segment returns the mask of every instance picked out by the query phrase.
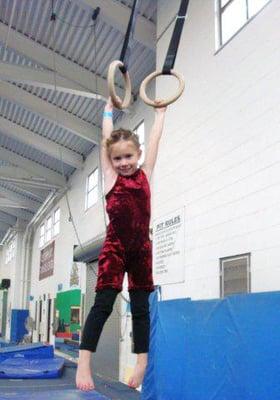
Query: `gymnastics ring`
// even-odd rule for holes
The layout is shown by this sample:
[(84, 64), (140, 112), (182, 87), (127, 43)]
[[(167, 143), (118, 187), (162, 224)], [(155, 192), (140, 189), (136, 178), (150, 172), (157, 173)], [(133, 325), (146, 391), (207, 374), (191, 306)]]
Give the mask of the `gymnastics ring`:
[(130, 104), (131, 100), (131, 83), (129, 75), (127, 71), (123, 73), (123, 77), (125, 82), (125, 94), (124, 99), (120, 102), (117, 95), (115, 88), (115, 72), (117, 67), (124, 66), (124, 64), (120, 61), (118, 60), (114, 60), (110, 65), (108, 71), (108, 75), (107, 77), (109, 93), (112, 100), (113, 105), (117, 108), (119, 109), (123, 109), (127, 108)]
[(163, 75), (162, 71), (157, 70), (152, 73), (145, 78), (142, 82), (140, 88), (140, 96), (145, 103), (156, 108), (164, 107), (174, 102), (180, 97), (184, 90), (185, 86), (184, 78), (183, 78), (181, 74), (178, 73), (173, 70), (170, 71), (170, 75), (172, 75), (176, 77), (179, 82), (179, 85), (178, 92), (173, 96), (161, 101), (160, 103), (156, 103), (156, 102), (148, 98), (147, 94), (146, 93), (146, 88), (149, 83), (155, 78), (158, 76)]

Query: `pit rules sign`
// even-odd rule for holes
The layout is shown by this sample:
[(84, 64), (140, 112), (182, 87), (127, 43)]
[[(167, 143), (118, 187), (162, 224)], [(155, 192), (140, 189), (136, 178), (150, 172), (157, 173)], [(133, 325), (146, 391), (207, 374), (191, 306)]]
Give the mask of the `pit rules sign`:
[(185, 237), (184, 231), (185, 229), (184, 217), (185, 218), (184, 207), (160, 218), (154, 220), (153, 227), (153, 270), (154, 282), (156, 285), (160, 285), (184, 282), (185, 278), (184, 259)]

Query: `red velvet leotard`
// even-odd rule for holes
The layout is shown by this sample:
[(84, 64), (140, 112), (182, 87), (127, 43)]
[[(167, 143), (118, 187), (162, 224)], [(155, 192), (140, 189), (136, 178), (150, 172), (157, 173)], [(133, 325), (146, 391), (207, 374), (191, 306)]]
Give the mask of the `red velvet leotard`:
[(138, 169), (133, 175), (127, 176), (118, 175), (117, 179), (113, 187), (106, 196), (106, 209), (110, 220), (107, 230), (106, 238), (99, 256), (99, 269), (96, 290), (100, 290), (106, 288), (113, 288), (121, 290), (125, 271), (128, 273), (128, 290), (140, 289), (149, 291), (153, 290), (151, 242), (149, 238), (150, 208), (150, 190), (149, 183), (143, 169)]

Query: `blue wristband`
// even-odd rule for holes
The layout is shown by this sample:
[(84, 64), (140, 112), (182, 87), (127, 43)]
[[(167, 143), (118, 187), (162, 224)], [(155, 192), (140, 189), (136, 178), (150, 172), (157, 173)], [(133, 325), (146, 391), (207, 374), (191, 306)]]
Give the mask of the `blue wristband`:
[(111, 111), (104, 111), (103, 113), (103, 117), (106, 118), (107, 117), (108, 118), (112, 118), (113, 114)]

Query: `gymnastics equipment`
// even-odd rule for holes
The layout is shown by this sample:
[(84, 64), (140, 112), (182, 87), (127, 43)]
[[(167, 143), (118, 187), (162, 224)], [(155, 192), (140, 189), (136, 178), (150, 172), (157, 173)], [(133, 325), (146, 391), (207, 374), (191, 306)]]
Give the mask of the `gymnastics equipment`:
[[(181, 0), (181, 2), (172, 36), (167, 53), (165, 60), (164, 65), (162, 70), (157, 70), (152, 73), (145, 78), (142, 82), (140, 88), (140, 96), (145, 103), (156, 108), (164, 107), (176, 101), (180, 97), (184, 90), (185, 84), (183, 76), (177, 72), (173, 69), (176, 57), (181, 35), (183, 28), (186, 16), (189, 0)], [(178, 79), (179, 84), (178, 88), (177, 93), (170, 97), (166, 99), (159, 102), (155, 100), (152, 100), (147, 96), (146, 91), (147, 85), (155, 78), (162, 75), (171, 75)]]
[(38, 359), (16, 358), (8, 358), (0, 363), (0, 379), (44, 379), (57, 378), (61, 377), (63, 370), (65, 362), (63, 358), (55, 357), (57, 358)]
[[(108, 70), (108, 75), (107, 77), (109, 93), (113, 103), (114, 107), (120, 109), (124, 109), (128, 107), (131, 101), (131, 83), (128, 71), (128, 67), (129, 59), (131, 51), (130, 43), (132, 38), (134, 34), (135, 24), (139, 6), (138, 0), (134, 0), (134, 1), (129, 21), (123, 46), (120, 57), (120, 60), (116, 60), (111, 63)], [(125, 86), (125, 93), (124, 98), (121, 102), (117, 94), (115, 88), (115, 72), (118, 67), (123, 75)]]

